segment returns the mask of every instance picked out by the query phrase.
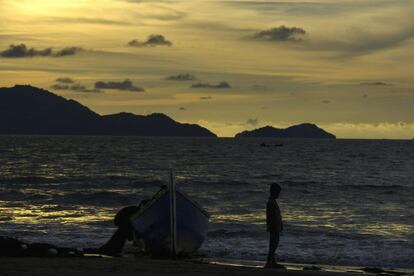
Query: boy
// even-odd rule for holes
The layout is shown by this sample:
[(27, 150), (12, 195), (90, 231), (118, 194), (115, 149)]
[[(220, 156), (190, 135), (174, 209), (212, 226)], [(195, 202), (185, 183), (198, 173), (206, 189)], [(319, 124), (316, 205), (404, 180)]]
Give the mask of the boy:
[(267, 203), (266, 214), (267, 231), (269, 232), (269, 249), (267, 258), (267, 262), (264, 268), (279, 268), (284, 269), (285, 267), (277, 263), (275, 257), (275, 252), (278, 246), (280, 233), (283, 231), (283, 226), (282, 219), (279, 207), (276, 200), (279, 196), (281, 191), (281, 187), (277, 183), (273, 183), (270, 188), (270, 196)]

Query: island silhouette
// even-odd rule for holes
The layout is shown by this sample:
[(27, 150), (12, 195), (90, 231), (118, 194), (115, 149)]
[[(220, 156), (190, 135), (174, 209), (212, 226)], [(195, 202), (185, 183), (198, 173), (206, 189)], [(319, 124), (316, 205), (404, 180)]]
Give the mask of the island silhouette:
[(336, 136), (332, 134), (325, 131), (314, 124), (308, 123), (301, 124), (289, 127), (285, 129), (275, 128), (271, 126), (267, 126), (249, 131), (244, 131), (235, 135), (236, 138), (307, 138), (330, 139), (336, 139)]
[[(148, 115), (138, 115), (124, 112), (107, 115), (99, 115), (88, 108), (73, 100), (69, 100), (43, 89), (27, 85), (16, 85), (9, 88), (0, 88), (0, 134), (7, 135), (17, 134), (24, 135), (103, 135), (126, 136), (164, 136), (187, 137), (218, 137), (213, 132), (196, 124), (179, 123), (166, 115), (161, 113), (155, 113)], [(268, 126), (250, 131), (243, 131), (235, 136), (236, 138), (249, 137), (302, 138), (324, 138), (335, 139), (335, 136), (312, 124), (302, 124), (284, 129), (279, 129)]]
[(88, 108), (73, 100), (69, 100), (42, 89), (27, 85), (17, 85), (11, 88), (0, 88), (0, 134), (63, 135), (111, 135), (134, 136), (174, 136), (197, 137), (218, 137), (207, 129), (195, 124), (190, 124), (178, 123), (166, 115), (158, 113), (151, 114), (146, 116), (122, 112), (117, 114), (107, 115), (102, 116), (92, 111)]

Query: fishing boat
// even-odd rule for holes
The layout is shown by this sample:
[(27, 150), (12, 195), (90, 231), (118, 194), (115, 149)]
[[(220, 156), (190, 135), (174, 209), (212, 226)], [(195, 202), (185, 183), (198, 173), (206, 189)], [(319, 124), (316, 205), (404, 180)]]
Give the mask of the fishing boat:
[(276, 144), (267, 144), (263, 142), (259, 145), (262, 147), (282, 147), (283, 145), (282, 143)]
[(138, 243), (143, 243), (145, 252), (153, 256), (171, 256), (190, 255), (198, 250), (203, 243), (207, 235), (209, 215), (203, 208), (182, 191), (176, 189), (173, 172), (171, 170), (170, 175), (170, 185), (164, 187), (154, 195), (152, 199), (143, 204), (138, 212), (131, 216), (131, 222), (134, 232), (134, 241)]

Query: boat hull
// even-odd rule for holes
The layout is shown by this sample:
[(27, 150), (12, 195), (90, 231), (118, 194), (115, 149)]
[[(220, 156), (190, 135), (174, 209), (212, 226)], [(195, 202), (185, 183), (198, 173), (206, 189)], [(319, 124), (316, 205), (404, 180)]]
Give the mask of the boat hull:
[[(134, 239), (137, 241), (143, 241), (145, 245), (145, 251), (151, 255), (155, 256), (162, 255), (169, 255), (171, 251), (171, 231), (170, 208), (170, 191), (167, 191), (156, 199), (146, 208), (131, 217), (131, 221), (134, 231)], [(185, 255), (193, 253), (200, 248), (206, 237), (208, 229), (208, 215), (195, 204), (185, 195), (176, 190), (176, 254), (180, 255), (185, 254)]]

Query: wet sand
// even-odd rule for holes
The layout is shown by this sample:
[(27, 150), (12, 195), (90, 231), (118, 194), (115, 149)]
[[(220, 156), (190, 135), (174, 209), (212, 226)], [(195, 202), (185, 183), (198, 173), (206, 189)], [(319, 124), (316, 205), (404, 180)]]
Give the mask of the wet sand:
[(62, 276), (77, 275), (100, 276), (125, 275), (141, 275), (145, 276), (160, 275), (189, 275), (204, 276), (237, 275), (308, 275), (320, 275), (324, 276), (333, 275), (341, 276), (358, 275), (362, 275), (358, 273), (322, 271), (283, 270), (265, 269), (256, 267), (236, 266), (217, 264), (210, 264), (198, 262), (163, 260), (156, 260), (144, 258), (97, 258), (89, 257), (87, 258), (0, 258), (0, 275), (17, 276), (23, 275)]

